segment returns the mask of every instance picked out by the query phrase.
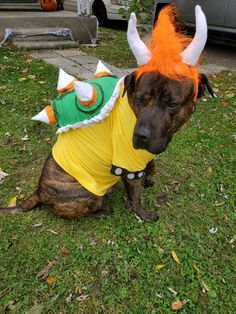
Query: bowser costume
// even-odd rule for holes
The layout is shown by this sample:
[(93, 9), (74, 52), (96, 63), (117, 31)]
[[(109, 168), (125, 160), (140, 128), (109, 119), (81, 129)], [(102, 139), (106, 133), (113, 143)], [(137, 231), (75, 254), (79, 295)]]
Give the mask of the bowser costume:
[[(129, 104), (126, 94), (122, 96), (124, 87), (123, 80), (111, 75), (111, 74), (100, 61), (96, 73), (96, 79), (88, 81), (87, 83), (76, 81), (74, 77), (69, 76), (62, 70), (60, 70), (58, 86), (58, 91), (63, 90), (62, 94), (55, 99), (50, 106), (49, 106), (32, 119), (52, 123), (57, 123), (59, 136), (57, 141), (53, 147), (52, 154), (54, 159), (60, 167), (73, 177), (85, 188), (94, 194), (102, 197), (107, 191), (123, 177), (130, 179), (137, 179), (143, 176), (147, 163), (153, 159), (154, 155), (145, 150), (137, 150), (133, 148), (132, 139), (136, 118)], [(71, 89), (73, 81), (75, 88)], [(61, 83), (62, 81), (66, 82), (66, 85)], [(81, 91), (81, 82), (82, 84), (82, 94)], [(87, 87), (87, 93), (84, 92)]]
[[(113, 76), (107, 67), (99, 61), (95, 75), (96, 79), (86, 82), (77, 81), (74, 77), (60, 70), (57, 89), (61, 95), (32, 119), (52, 124), (57, 122), (59, 137), (53, 148), (52, 153), (55, 160), (62, 168), (88, 190), (96, 195), (101, 196), (123, 176), (129, 179), (142, 178), (146, 166), (155, 156), (145, 150), (137, 150), (133, 148), (132, 141), (133, 132), (136, 122), (136, 118), (128, 102), (127, 95), (122, 96), (124, 87), (124, 78), (119, 79)], [(199, 5), (195, 6), (196, 26), (196, 31), (192, 42), (185, 34), (176, 32), (174, 21), (176, 12), (175, 7), (171, 5), (164, 8), (160, 13), (156, 24), (153, 30), (149, 47), (140, 39), (136, 26), (137, 21), (134, 13), (131, 14), (128, 25), (127, 37), (129, 45), (137, 61), (138, 67), (135, 73), (137, 78), (144, 73), (157, 72), (172, 79), (181, 80), (187, 78), (193, 81), (195, 88), (195, 101), (198, 93), (199, 73), (196, 66), (207, 39), (207, 24), (205, 16)]]

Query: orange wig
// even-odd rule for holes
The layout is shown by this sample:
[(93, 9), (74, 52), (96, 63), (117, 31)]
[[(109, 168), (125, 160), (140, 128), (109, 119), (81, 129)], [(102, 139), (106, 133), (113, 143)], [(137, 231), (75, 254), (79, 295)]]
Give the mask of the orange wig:
[(176, 16), (176, 9), (174, 5), (170, 5), (161, 10), (158, 19), (152, 32), (151, 40), (149, 46), (151, 53), (151, 60), (146, 64), (139, 67), (136, 72), (137, 77), (146, 72), (157, 72), (172, 79), (179, 80), (186, 78), (193, 80), (195, 84), (195, 100), (198, 92), (199, 73), (196, 67), (190, 66), (183, 62), (181, 54), (191, 41), (191, 38), (180, 32), (176, 32), (176, 24), (175, 20)]

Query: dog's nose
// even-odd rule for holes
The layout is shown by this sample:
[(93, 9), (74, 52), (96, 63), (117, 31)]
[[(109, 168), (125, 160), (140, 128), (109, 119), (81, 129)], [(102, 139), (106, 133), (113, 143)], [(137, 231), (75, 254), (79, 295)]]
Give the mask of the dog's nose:
[(145, 127), (143, 127), (139, 128), (137, 131), (136, 129), (135, 135), (140, 141), (144, 143), (149, 141), (150, 137), (151, 137), (151, 133), (149, 129)]

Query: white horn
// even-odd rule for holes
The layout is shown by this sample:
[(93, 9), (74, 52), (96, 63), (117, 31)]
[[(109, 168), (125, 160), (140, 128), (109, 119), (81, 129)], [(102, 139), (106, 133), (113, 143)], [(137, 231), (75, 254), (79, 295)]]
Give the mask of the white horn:
[(59, 91), (65, 88), (70, 84), (72, 83), (75, 78), (72, 76), (68, 74), (63, 70), (60, 67), (58, 79), (57, 90), (59, 90)]
[(47, 124), (50, 124), (49, 118), (47, 114), (46, 109), (43, 109), (43, 110), (33, 117), (32, 116), (31, 120), (39, 121), (43, 122)]
[(142, 40), (141, 40), (136, 27), (137, 23), (137, 21), (135, 13), (131, 13), (130, 18), (128, 24), (127, 37), (129, 45), (136, 59), (139, 66), (148, 63), (148, 62), (151, 58), (151, 54), (148, 48)]
[(183, 62), (191, 66), (193, 66), (197, 63), (206, 43), (207, 37), (207, 23), (205, 15), (201, 9), (201, 8), (198, 4), (195, 8), (196, 29), (195, 35), (192, 41), (189, 45), (181, 54)]
[(91, 101), (93, 99), (94, 93), (94, 89), (92, 85), (88, 83), (79, 81), (74, 81), (74, 87), (76, 94), (78, 98), (82, 103)]

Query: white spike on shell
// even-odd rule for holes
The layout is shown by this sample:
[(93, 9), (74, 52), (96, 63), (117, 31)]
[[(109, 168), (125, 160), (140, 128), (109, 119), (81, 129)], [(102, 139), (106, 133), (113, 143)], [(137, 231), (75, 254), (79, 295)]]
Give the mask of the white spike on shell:
[(90, 101), (93, 97), (93, 86), (90, 84), (86, 82), (76, 81), (74, 81), (74, 86), (76, 94), (78, 98), (81, 102), (85, 102)]
[(95, 76), (100, 73), (102, 72), (106, 72), (111, 74), (112, 73), (99, 59), (95, 73)]
[(61, 90), (63, 89), (74, 81), (75, 78), (72, 76), (68, 74), (62, 69), (60, 67), (59, 74), (57, 88), (57, 90)]
[(151, 54), (148, 48), (145, 43), (141, 40), (137, 30), (137, 21), (135, 13), (131, 13), (130, 18), (128, 23), (127, 38), (130, 48), (132, 51), (136, 59), (139, 66), (147, 63), (149, 62), (151, 58)]
[(192, 41), (189, 45), (181, 54), (183, 62), (191, 66), (197, 65), (196, 64), (205, 46), (207, 38), (207, 23), (205, 15), (201, 9), (201, 8), (198, 4), (195, 8), (196, 29), (195, 35)]
[(32, 116), (31, 120), (39, 121), (43, 122), (47, 124), (51, 124), (50, 123), (48, 116), (46, 112), (46, 109), (43, 109), (43, 110), (33, 117)]

